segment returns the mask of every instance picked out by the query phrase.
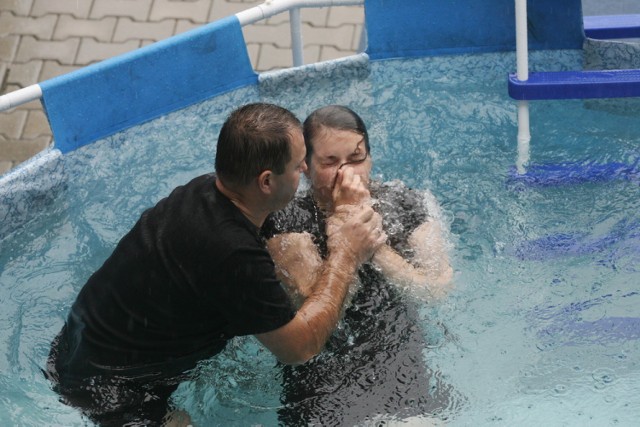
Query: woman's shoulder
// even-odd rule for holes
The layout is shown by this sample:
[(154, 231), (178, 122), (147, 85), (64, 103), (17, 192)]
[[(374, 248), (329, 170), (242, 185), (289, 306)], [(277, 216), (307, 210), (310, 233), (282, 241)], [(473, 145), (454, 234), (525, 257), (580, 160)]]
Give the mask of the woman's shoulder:
[(261, 229), (261, 234), (267, 239), (272, 237), (277, 234), (309, 231), (314, 221), (315, 206), (312, 197), (307, 193), (296, 196), (283, 210), (274, 212), (268, 216)]

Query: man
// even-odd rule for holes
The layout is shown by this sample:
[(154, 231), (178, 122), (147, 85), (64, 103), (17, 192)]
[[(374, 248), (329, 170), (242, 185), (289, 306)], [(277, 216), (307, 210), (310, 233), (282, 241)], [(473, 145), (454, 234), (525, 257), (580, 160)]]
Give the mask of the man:
[(167, 411), (167, 401), (187, 372), (200, 361), (217, 354), (233, 336), (253, 334), (282, 362), (288, 364), (303, 363), (319, 353), (337, 324), (344, 299), (358, 267), (369, 258), (385, 240), (380, 217), (369, 208), (361, 206), (345, 206), (350, 191), (359, 191), (362, 184), (351, 174), (340, 174), (334, 197), (335, 203), (349, 213), (347, 222), (328, 241), (329, 255), (306, 302), (296, 312), (276, 276), (273, 263), (259, 235), (259, 229), (269, 213), (284, 207), (295, 194), (301, 173), (306, 170), (304, 142), (300, 122), (287, 110), (271, 104), (249, 104), (233, 112), (220, 130), (215, 162), (216, 174), (201, 176), (178, 188), (152, 208), (144, 212), (131, 231), (124, 236), (103, 266), (90, 277), (73, 304), (67, 322), (52, 344), (47, 375), (67, 403), (78, 407), (94, 421), (103, 425), (160, 424)]

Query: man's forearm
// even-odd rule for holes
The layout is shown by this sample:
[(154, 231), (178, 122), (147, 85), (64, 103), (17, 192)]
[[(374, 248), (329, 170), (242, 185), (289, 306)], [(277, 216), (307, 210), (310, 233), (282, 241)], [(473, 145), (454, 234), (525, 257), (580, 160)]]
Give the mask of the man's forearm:
[(310, 329), (314, 332), (316, 352), (320, 352), (338, 324), (342, 310), (349, 288), (354, 281), (357, 267), (357, 260), (344, 249), (331, 254), (322, 266), (316, 283), (311, 293), (300, 308), (298, 312), (306, 321)]

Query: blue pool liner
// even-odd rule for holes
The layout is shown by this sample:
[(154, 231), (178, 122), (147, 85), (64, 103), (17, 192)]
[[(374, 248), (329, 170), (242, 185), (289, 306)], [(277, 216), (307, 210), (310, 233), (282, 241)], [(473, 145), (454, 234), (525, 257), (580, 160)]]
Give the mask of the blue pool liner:
[(19, 230), (29, 221), (41, 215), (41, 213), (59, 197), (60, 192), (66, 188), (67, 182), (61, 153), (58, 149), (47, 148), (8, 173), (0, 177), (0, 225), (0, 250), (2, 246), (2, 241), (10, 234)]
[(593, 321), (575, 320), (567, 320), (563, 322), (557, 322), (548, 327), (541, 329), (538, 333), (539, 338), (546, 341), (548, 340), (556, 345), (575, 345), (595, 343), (602, 344), (610, 344), (624, 341), (640, 339), (640, 318), (636, 317), (615, 317), (611, 316)]
[(529, 321), (535, 325), (546, 324), (546, 326), (538, 328), (536, 334), (541, 341), (538, 347), (544, 349), (560, 346), (597, 343), (602, 344), (614, 344), (624, 341), (640, 339), (640, 317), (626, 316), (607, 316), (594, 320), (584, 320), (583, 317), (588, 316), (589, 310), (596, 309), (603, 304), (611, 303), (614, 299), (637, 298), (639, 292), (632, 292), (622, 295), (607, 294), (588, 300), (575, 302), (562, 306), (550, 306), (534, 308)]
[[(368, 35), (368, 45), (367, 52), (372, 60), (393, 58), (482, 52), (515, 51), (515, 4), (513, 0), (463, 0), (396, 2), (385, 0), (365, 0), (365, 18)], [(530, 49), (581, 49), (584, 38), (581, 0), (528, 0), (528, 37)]]
[(598, 163), (593, 161), (573, 162), (567, 162), (555, 164), (534, 164), (527, 167), (525, 173), (519, 174), (515, 166), (510, 168), (506, 183), (510, 185), (518, 184), (530, 187), (544, 187), (590, 183), (599, 183), (620, 180), (625, 180), (635, 182), (640, 182), (640, 158), (631, 164), (620, 162)]
[(543, 261), (570, 256), (582, 256), (600, 253), (618, 244), (625, 244), (624, 250), (640, 253), (640, 221), (631, 221), (625, 220), (618, 223), (606, 234), (601, 236), (593, 236), (585, 232), (574, 232), (550, 234), (539, 238), (522, 242), (516, 245), (511, 252), (517, 258), (521, 260)]
[(257, 76), (251, 65), (239, 22), (234, 15), (193, 30), (55, 78), (40, 83), (43, 93), (42, 100), (53, 134), (56, 148), (65, 153), (129, 127), (243, 86), (257, 84)]

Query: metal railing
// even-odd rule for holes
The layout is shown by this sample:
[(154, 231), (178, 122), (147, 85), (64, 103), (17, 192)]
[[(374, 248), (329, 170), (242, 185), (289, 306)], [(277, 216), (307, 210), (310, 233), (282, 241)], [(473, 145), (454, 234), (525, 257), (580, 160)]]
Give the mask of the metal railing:
[[(365, 0), (268, 0), (261, 4), (236, 14), (241, 26), (249, 25), (260, 21), (283, 12), (289, 11), (293, 64), (295, 66), (299, 66), (304, 64), (303, 52), (303, 43), (301, 25), (300, 9), (305, 8), (314, 8), (337, 6), (346, 6), (363, 5)], [(29, 102), (42, 98), (42, 90), (39, 84), (34, 84), (0, 96), (0, 112), (8, 110)]]

